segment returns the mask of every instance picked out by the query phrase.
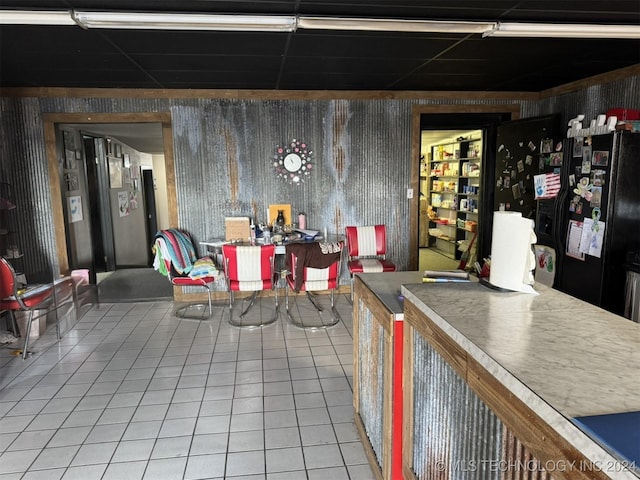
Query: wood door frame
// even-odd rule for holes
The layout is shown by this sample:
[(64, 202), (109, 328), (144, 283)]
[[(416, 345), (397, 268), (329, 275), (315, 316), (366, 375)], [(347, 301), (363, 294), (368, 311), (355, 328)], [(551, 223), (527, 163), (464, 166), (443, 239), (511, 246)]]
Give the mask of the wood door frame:
[(64, 206), (58, 164), (58, 154), (56, 134), (56, 124), (62, 124), (129, 123), (160, 123), (162, 128), (166, 176), (169, 224), (178, 225), (177, 199), (171, 118), (170, 112), (157, 112), (155, 113), (96, 113), (92, 114), (82, 113), (49, 113), (43, 115), (43, 123), (46, 153), (48, 164), (49, 179), (51, 196), (51, 208), (55, 232), (56, 248), (60, 273), (69, 273), (69, 259), (67, 253), (66, 227), (63, 210)]
[(419, 169), (421, 134), (421, 114), (465, 114), (488, 113), (503, 113), (510, 114), (512, 120), (520, 119), (521, 104), (517, 103), (511, 104), (480, 104), (458, 105), (413, 105), (412, 111), (411, 155), (410, 174), (410, 187), (414, 193), (413, 197), (409, 202), (409, 243), (408, 270), (417, 270), (419, 259), (418, 247), (419, 243)]

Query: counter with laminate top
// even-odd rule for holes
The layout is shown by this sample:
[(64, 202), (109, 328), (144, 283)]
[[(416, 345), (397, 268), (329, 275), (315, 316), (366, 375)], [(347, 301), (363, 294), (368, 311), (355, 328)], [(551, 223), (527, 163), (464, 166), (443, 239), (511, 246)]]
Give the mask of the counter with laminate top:
[[(493, 290), (476, 282), (465, 284), (403, 284), (405, 323), (441, 355), (463, 381), (537, 457), (542, 465), (559, 467), (558, 459), (576, 463), (570, 468), (549, 472), (556, 478), (637, 478), (639, 470), (634, 470), (631, 460), (620, 456), (605, 443), (597, 442), (577, 427), (573, 418), (640, 411), (640, 325), (542, 285), (535, 285), (538, 295)], [(579, 462), (586, 460), (599, 472), (578, 471)], [(406, 405), (410, 409), (422, 400), (418, 394)], [(415, 435), (419, 433), (415, 425), (409, 425)], [(414, 448), (413, 457), (420, 454), (419, 448)], [(409, 462), (418, 463), (409, 454)]]

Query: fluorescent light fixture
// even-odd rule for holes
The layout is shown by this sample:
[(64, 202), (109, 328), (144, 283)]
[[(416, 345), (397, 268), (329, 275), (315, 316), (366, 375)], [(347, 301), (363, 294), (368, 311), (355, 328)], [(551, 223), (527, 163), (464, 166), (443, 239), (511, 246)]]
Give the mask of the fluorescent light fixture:
[(76, 25), (73, 20), (69, 11), (34, 11), (12, 10), (2, 10), (0, 13), (0, 24), (33, 25)]
[(300, 16), (298, 20), (298, 27), (306, 29), (347, 30), (403, 32), (448, 33), (483, 33), (492, 31), (497, 25), (491, 22), (471, 22), (461, 21), (457, 22), (422, 20), (388, 19), (366, 18), (326, 17)]
[(265, 31), (288, 32), (294, 31), (296, 27), (296, 16), (245, 15), (223, 14), (219, 15), (178, 13), (102, 12), (74, 11), (72, 15), (77, 24), (85, 28), (132, 29), (190, 30), (231, 31)]
[(0, 10), (0, 24), (31, 25), (78, 25), (84, 28), (181, 30), (226, 31), (250, 31), (293, 32), (298, 28), (327, 30), (444, 33), (482, 34), (486, 37), (512, 37), (599, 38), (640, 39), (640, 25), (625, 25), (526, 23), (420, 20), (280, 15), (258, 15), (127, 12), (87, 11)]
[(640, 25), (612, 25), (590, 24), (570, 24), (506, 23), (498, 22), (494, 29), (484, 34), (483, 36), (508, 37), (530, 37), (579, 38), (607, 38), (636, 39), (640, 38)]

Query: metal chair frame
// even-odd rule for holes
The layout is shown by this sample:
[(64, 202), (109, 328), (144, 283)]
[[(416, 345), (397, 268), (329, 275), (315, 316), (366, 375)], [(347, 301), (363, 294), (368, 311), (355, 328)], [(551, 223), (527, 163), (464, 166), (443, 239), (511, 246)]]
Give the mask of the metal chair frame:
[[(30, 335), (33, 321), (44, 316), (47, 316), (52, 309), (56, 316), (56, 331), (57, 339), (61, 340), (60, 323), (58, 308), (73, 302), (77, 322), (79, 316), (77, 296), (74, 281), (69, 277), (64, 277), (53, 281), (49, 284), (31, 284), (21, 287), (17, 280), (15, 271), (12, 266), (4, 257), (0, 257), (0, 310), (8, 310), (14, 333), (19, 333), (15, 311), (29, 312), (24, 333), (24, 343), (21, 355), (23, 360), (32, 353), (28, 351)], [(58, 303), (56, 290), (65, 287), (71, 288), (71, 295), (64, 298), (62, 302)], [(35, 310), (45, 310), (42, 314), (34, 315)], [(26, 289), (21, 293), (22, 288)]]
[[(279, 317), (279, 304), (275, 274), (275, 245), (250, 246), (230, 245), (223, 245), (222, 249), (225, 278), (229, 300), (229, 323), (235, 327), (246, 328), (260, 328), (274, 323)], [(268, 277), (260, 270), (260, 278), (244, 279), (236, 278), (236, 275), (231, 272), (230, 264), (231, 260), (231, 255), (238, 257), (240, 252), (247, 248), (254, 249), (260, 249), (260, 258), (262, 259), (264, 250), (268, 255), (268, 262), (269, 266)], [(275, 300), (274, 313), (266, 322), (262, 322), (258, 324), (248, 324), (242, 323), (248, 313), (254, 306), (261, 292), (266, 290), (263, 288), (256, 288), (259, 283), (263, 284), (266, 279), (271, 286), (271, 289), (274, 293)], [(235, 291), (252, 291), (251, 296), (242, 298), (241, 307), (241, 312), (239, 316), (240, 321), (236, 321), (233, 314), (235, 301)], [(238, 287), (241, 282), (254, 282), (256, 289), (250, 290), (234, 289), (231, 282), (238, 282)], [(249, 304), (245, 307), (246, 301)]]
[[(172, 285), (182, 287), (201, 287), (206, 289), (208, 298), (208, 303), (193, 302), (177, 307), (174, 311), (174, 315), (182, 319), (203, 320), (209, 320), (213, 314), (213, 310), (212, 291), (211, 284), (215, 281), (215, 277), (211, 276), (200, 278), (192, 278), (187, 275), (180, 275), (173, 266), (173, 258), (163, 258), (164, 263), (167, 272), (167, 276)], [(169, 231), (174, 235), (180, 235), (184, 237), (184, 241), (188, 240), (193, 248), (192, 254), (194, 258), (189, 258), (192, 262), (196, 260), (196, 252), (192, 237), (188, 232), (178, 229), (170, 229), (166, 230), (162, 230), (156, 234), (156, 248), (159, 248), (157, 241), (163, 234), (168, 235)], [(196, 309), (198, 313), (189, 313)]]
[[(304, 320), (297, 321), (291, 313), (289, 301), (289, 290), (295, 283), (294, 272), (288, 272), (286, 279), (285, 292), (285, 307), (288, 320), (293, 325), (301, 329), (316, 330), (329, 328), (339, 323), (342, 319), (335, 306), (335, 290), (339, 287), (339, 283), (342, 260), (342, 253), (339, 259), (326, 269), (317, 269), (310, 267), (305, 267), (305, 274), (307, 269), (314, 270), (326, 270), (336, 266), (335, 287), (329, 289), (330, 293), (330, 308), (331, 320), (328, 324), (323, 322), (321, 313), (325, 311), (317, 302), (318, 294), (311, 293), (316, 290), (307, 290), (307, 280), (303, 284), (303, 289), (307, 298), (314, 308), (320, 317), (321, 325), (305, 325)], [(290, 264), (295, 265), (294, 260)]]

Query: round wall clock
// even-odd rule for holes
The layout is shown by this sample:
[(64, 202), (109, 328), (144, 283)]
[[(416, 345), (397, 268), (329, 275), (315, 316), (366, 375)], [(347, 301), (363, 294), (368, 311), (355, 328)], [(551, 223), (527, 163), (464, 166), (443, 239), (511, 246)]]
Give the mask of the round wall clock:
[(310, 173), (312, 168), (312, 151), (306, 142), (293, 139), (290, 143), (284, 146), (277, 145), (274, 157), (273, 164), (276, 175), (291, 184), (300, 185)]

